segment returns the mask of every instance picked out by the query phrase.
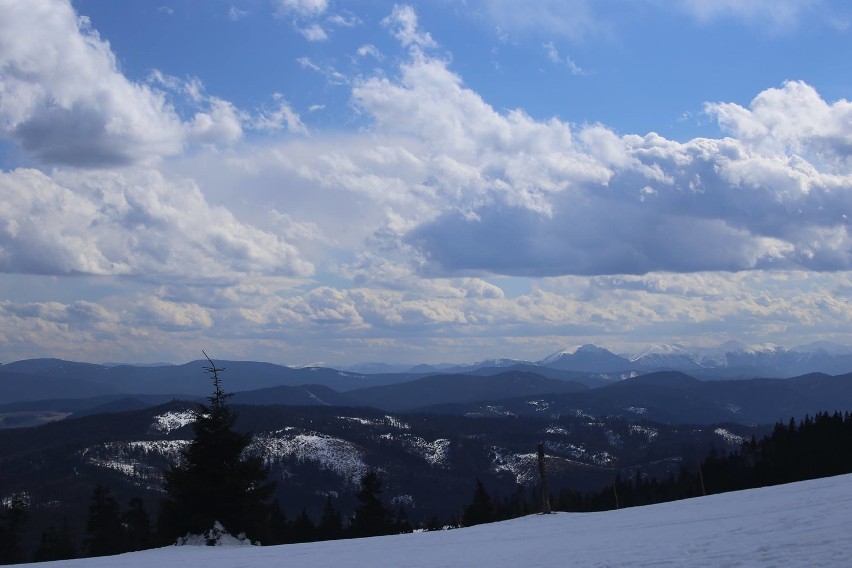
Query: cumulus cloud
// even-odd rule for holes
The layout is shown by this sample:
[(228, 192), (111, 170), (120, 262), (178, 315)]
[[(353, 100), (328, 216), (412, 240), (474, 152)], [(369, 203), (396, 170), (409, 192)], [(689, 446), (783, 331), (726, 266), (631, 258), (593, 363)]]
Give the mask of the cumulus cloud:
[(276, 93), (273, 97), (276, 102), (276, 107), (269, 109), (261, 109), (251, 125), (257, 130), (274, 131), (284, 129), (292, 133), (307, 134), (308, 130), (298, 114), (292, 108), (286, 99), (280, 94)]
[(371, 44), (364, 44), (358, 48), (356, 52), (359, 57), (372, 57), (378, 60), (382, 59), (381, 53), (375, 45)]
[(437, 47), (437, 44), (428, 32), (423, 31), (419, 29), (417, 14), (411, 6), (405, 5), (395, 5), (391, 14), (382, 21), (383, 25), (387, 26), (404, 47), (429, 48)]
[[(307, 291), (268, 276), (212, 289), (207, 286), (170, 287), (155, 294), (122, 295), (103, 302), (0, 302), (0, 336), (5, 352), (24, 356), (46, 350), (61, 356), (150, 360), (150, 352), (166, 353), (180, 362), (197, 356), (196, 350), (181, 352), (183, 342), (196, 345), (199, 332), (221, 352), (220, 356), (288, 361), (334, 357), (339, 363), (370, 356), (390, 360), (400, 356), (434, 360), (436, 352), (449, 360), (470, 361), (489, 354), (537, 359), (569, 344), (589, 341), (629, 351), (653, 342), (678, 342), (690, 345), (714, 345), (731, 338), (785, 343), (785, 338), (833, 337), (852, 323), (852, 287), (848, 274), (754, 271), (737, 273), (650, 274), (639, 276), (564, 277), (541, 280), (528, 292), (510, 298), (488, 281), (477, 279), (433, 279), (427, 288), (388, 290), (371, 283), (348, 290), (324, 285)], [(612, 336), (630, 333), (642, 338), (632, 345)]]
[(187, 279), (231, 278), (236, 273), (276, 273), (303, 276), (312, 273), (313, 266), (299, 257), (298, 250), (275, 235), (241, 223), (226, 209), (209, 205), (194, 182), (168, 180), (156, 171), (127, 171), (109, 174), (57, 173), (58, 180), (34, 170), (19, 170), (0, 174), (0, 187), (5, 198), (0, 205), (0, 270), (9, 273), (126, 275), (140, 277), (161, 277), (167, 275)]
[(351, 13), (347, 12), (346, 13), (330, 15), (327, 19), (328, 23), (340, 27), (351, 28), (363, 24), (363, 20)]
[(115, 58), (107, 42), (101, 39), (84, 18), (77, 18), (68, 2), (53, 0), (35, 0), (31, 2), (5, 2), (0, 9), (0, 73), (2, 84), (0, 91), (0, 133), (16, 141), (44, 161), (88, 165), (125, 163), (179, 151), (183, 144), (181, 121), (162, 95), (146, 86), (130, 82), (118, 71)]
[(721, 127), (735, 138), (762, 154), (777, 156), (801, 155), (817, 165), (838, 173), (849, 173), (852, 169), (852, 104), (844, 99), (831, 104), (823, 100), (814, 88), (801, 81), (789, 81), (779, 88), (770, 88), (757, 95), (748, 108), (732, 103), (707, 103), (706, 111), (716, 117)]
[(558, 120), (536, 121), (518, 109), (501, 114), (490, 106), (441, 60), (417, 54), (401, 67), (399, 78), (376, 77), (362, 82), (353, 89), (353, 100), (374, 119), (374, 132), (415, 141), (425, 168), (420, 183), (429, 187), (433, 213), (398, 231), (399, 238), (418, 252), (427, 272), (432, 275), (487, 273), (532, 276), (567, 274), (640, 274), (661, 270), (677, 272), (797, 268), (816, 270), (846, 270), (852, 268), (852, 236), (847, 215), (852, 207), (852, 170), (850, 166), (850, 104), (843, 100), (828, 104), (809, 86), (798, 81), (759, 93), (748, 109), (732, 104), (711, 104), (706, 108), (732, 136), (724, 139), (695, 139), (681, 144), (653, 134), (620, 136), (600, 125), (576, 127)]
[(326, 32), (320, 25), (316, 24), (312, 24), (300, 30), (300, 32), (306, 40), (314, 42), (319, 41), (324, 41), (328, 39), (328, 36)]
[[(133, 82), (122, 74), (108, 42), (102, 39), (83, 16), (77, 17), (67, 0), (35, 0), (26, 2), (4, 2), (0, 8), (0, 134), (15, 141), (41, 161), (47, 163), (102, 167), (144, 162), (179, 153), (188, 143), (230, 144), (242, 137), (242, 115), (230, 102), (205, 94), (196, 79), (176, 84), (175, 80), (154, 72), (152, 84)], [(183, 120), (169, 101), (168, 90), (171, 86), (184, 87), (182, 94), (199, 109), (189, 120)]]

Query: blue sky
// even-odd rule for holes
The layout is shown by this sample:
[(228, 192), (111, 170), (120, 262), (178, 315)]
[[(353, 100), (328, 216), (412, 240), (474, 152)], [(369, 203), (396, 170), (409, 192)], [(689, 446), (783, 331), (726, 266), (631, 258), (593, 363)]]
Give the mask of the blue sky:
[(848, 61), (852, 60), (852, 7), (827, 0), (433, 1), (404, 3), (319, 0), (176, 1), (12, 0), (0, 4), (0, 334), (0, 361), (47, 355), (94, 361), (186, 361), (205, 348), (220, 358), (251, 358), (291, 364), (312, 363), (471, 361), (496, 356), (536, 359), (570, 345), (591, 342), (627, 352), (665, 341), (705, 347), (730, 340), (791, 346), (821, 340), (852, 344), (852, 234), (852, 105)]

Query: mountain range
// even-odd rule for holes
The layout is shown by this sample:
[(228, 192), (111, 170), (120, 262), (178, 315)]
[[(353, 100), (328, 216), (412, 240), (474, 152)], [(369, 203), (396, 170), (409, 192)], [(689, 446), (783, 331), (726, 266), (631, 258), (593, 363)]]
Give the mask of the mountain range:
[[(277, 495), (293, 515), (305, 507), (316, 519), (330, 494), (344, 511), (355, 507), (358, 478), (368, 469), (379, 469), (388, 477), (387, 497), (395, 508), (404, 504), (413, 520), (452, 515), (469, 500), (473, 480), (481, 479), (500, 496), (531, 490), (536, 481), (536, 444), (546, 443), (552, 489), (597, 490), (618, 475), (642, 474), (663, 478), (704, 457), (711, 448), (733, 452), (748, 438), (768, 432), (774, 423), (826, 411), (852, 412), (852, 362), (843, 349), (824, 346), (806, 352), (763, 346), (747, 348), (731, 345), (699, 353), (677, 346), (658, 346), (627, 357), (592, 344), (564, 350), (538, 361), (490, 360), (467, 366), (420, 367), (373, 374), (315, 366), (298, 368), (251, 361), (216, 361), (239, 418), (238, 429), (253, 433), (253, 451), (270, 465), (272, 477), (282, 481)], [(206, 360), (179, 365), (102, 365), (38, 358), (0, 365), (0, 487), (32, 496), (32, 517), (67, 513), (80, 528), (93, 485), (108, 483), (124, 501), (139, 493), (152, 502), (158, 498), (164, 468), (177, 459), (191, 438), (192, 408), (210, 394), (210, 377), (203, 372)], [(843, 373), (812, 372), (812, 368), (845, 368)], [(790, 377), (794, 363), (810, 372)]]
[(622, 373), (632, 371), (678, 370), (712, 378), (790, 377), (813, 372), (840, 374), (852, 371), (852, 347), (826, 342), (820, 342), (789, 348), (773, 344), (748, 345), (740, 342), (730, 341), (711, 348), (692, 348), (676, 344), (658, 344), (649, 346), (635, 353), (617, 353), (593, 344), (584, 344), (559, 351), (537, 361), (529, 361), (510, 359), (491, 359), (468, 365), (421, 365), (415, 368), (417, 372), (468, 372), (485, 367), (505, 367), (528, 366), (591, 373)]

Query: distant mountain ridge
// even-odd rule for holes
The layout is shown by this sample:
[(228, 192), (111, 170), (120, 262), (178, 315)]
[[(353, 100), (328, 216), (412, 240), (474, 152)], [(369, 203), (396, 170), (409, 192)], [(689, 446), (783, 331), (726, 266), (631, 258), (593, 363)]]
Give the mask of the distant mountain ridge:
[[(592, 344), (563, 349), (536, 362), (497, 357), (468, 365), (420, 365), (403, 372), (368, 373), (321, 367), (293, 367), (253, 361), (216, 361), (225, 371), (228, 387), (245, 404), (368, 406), (397, 410), (508, 399), (514, 397), (550, 395), (569, 396), (578, 393), (590, 401), (602, 396), (599, 389), (637, 377), (629, 386), (641, 400), (652, 390), (684, 385), (651, 383), (648, 373), (671, 372), (687, 374), (691, 380), (744, 382), (738, 388), (751, 388), (755, 383), (743, 379), (799, 377), (817, 373), (840, 377), (852, 373), (852, 348), (823, 341), (789, 349), (773, 344), (748, 345), (729, 341), (714, 348), (695, 349), (676, 344), (654, 344), (634, 354), (619, 354)], [(25, 412), (38, 421), (65, 413), (112, 412), (176, 398), (192, 400), (209, 395), (210, 386), (201, 361), (169, 366), (101, 365), (52, 359), (31, 359), (0, 365), (0, 423), (14, 412), (16, 424), (28, 424)], [(656, 418), (660, 420), (687, 420), (689, 414), (666, 408)], [(607, 403), (588, 405), (589, 412), (600, 413), (607, 409), (617, 414), (626, 407)], [(741, 418), (728, 415), (725, 403), (703, 414), (719, 420)], [(816, 390), (835, 389), (841, 402), (846, 391), (827, 380), (822, 380)], [(360, 368), (384, 371), (398, 367), (375, 362)], [(664, 394), (671, 407), (686, 392), (682, 388), (679, 395)], [(788, 397), (779, 403), (779, 409), (798, 408)], [(756, 413), (748, 421), (765, 419), (769, 414)], [(636, 399), (627, 406), (646, 407)], [(687, 408), (694, 400), (678, 402)], [(822, 397), (824, 404), (831, 403), (831, 397)]]
[(737, 342), (727, 342), (712, 348), (691, 348), (676, 344), (657, 344), (633, 354), (619, 355), (604, 348), (589, 344), (555, 353), (535, 363), (540, 366), (565, 369), (601, 372), (671, 370), (690, 372), (700, 371), (699, 376), (714, 376), (732, 378), (765, 376), (770, 377), (791, 377), (814, 372), (821, 372), (829, 374), (842, 374), (852, 371), (852, 347), (824, 342), (817, 342), (789, 349), (775, 344), (763, 344), (749, 345)]
[(411, 367), (374, 363), (350, 366), (345, 369), (369, 374), (389, 371), (419, 374), (438, 373), (468, 373), (484, 369), (513, 369), (535, 367), (597, 374), (612, 373), (628, 375), (630, 371), (641, 372), (661, 370), (697, 371), (701, 377), (738, 378), (762, 376), (791, 377), (813, 372), (840, 374), (852, 371), (852, 347), (823, 341), (788, 348), (769, 343), (751, 345), (734, 341), (729, 341), (714, 347), (691, 347), (678, 344), (653, 344), (633, 353), (617, 353), (604, 347), (593, 344), (578, 345), (561, 350), (536, 361), (507, 358), (492, 358), (469, 364), (422, 364)]

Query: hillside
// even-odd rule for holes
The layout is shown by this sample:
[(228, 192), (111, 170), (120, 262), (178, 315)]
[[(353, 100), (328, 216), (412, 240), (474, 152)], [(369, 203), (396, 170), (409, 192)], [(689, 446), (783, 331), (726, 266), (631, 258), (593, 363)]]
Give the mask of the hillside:
[(65, 561), (52, 564), (58, 568), (141, 567), (155, 565), (161, 568), (196, 566), (219, 568), (235, 566), (272, 567), (360, 567), (391, 566), (411, 568), (431, 568), (465, 566), (504, 568), (572, 565), (581, 566), (753, 566), (844, 566), (852, 553), (852, 541), (847, 537), (852, 501), (852, 474), (836, 477), (604, 513), (536, 515), (510, 521), (448, 531), (270, 547), (170, 547), (118, 556)]

